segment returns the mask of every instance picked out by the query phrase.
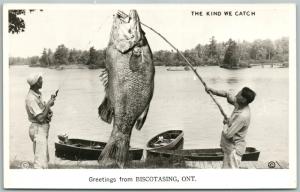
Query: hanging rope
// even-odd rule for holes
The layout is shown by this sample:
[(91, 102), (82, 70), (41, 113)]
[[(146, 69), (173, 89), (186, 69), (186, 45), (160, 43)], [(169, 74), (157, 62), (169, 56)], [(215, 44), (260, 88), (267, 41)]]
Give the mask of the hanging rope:
[[(141, 25), (142, 25), (146, 27), (158, 35), (172, 47), (186, 62), (188, 66), (195, 74), (201, 82), (206, 90), (207, 87), (206, 83), (202, 78), (199, 74), (198, 74), (196, 70), (193, 66), (183, 54), (172, 44), (162, 35), (155, 30), (149, 26), (141, 22), (140, 21)], [(221, 113), (225, 119), (229, 119), (228, 118), (222, 107), (214, 97), (211, 92), (208, 92), (208, 93), (212, 99), (219, 109)], [(128, 15), (121, 11), (118, 11), (118, 14), (122, 17), (128, 17)]]
[[(111, 15), (108, 15), (99, 26), (96, 31), (97, 32), (99, 32), (106, 23), (111, 17)], [(90, 44), (93, 43), (93, 40), (89, 40), (88, 45), (88, 46), (92, 45)], [(94, 37), (93, 38), (94, 40)]]

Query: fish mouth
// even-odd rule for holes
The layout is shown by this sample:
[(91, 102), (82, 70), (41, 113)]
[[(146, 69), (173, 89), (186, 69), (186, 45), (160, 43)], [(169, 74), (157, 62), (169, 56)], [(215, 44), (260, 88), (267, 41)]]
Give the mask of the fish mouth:
[(130, 10), (130, 11), (129, 15), (125, 14), (123, 11), (119, 10), (118, 9), (116, 16), (117, 14), (117, 18), (121, 20), (122, 22), (127, 23), (131, 22), (132, 21), (139, 21), (139, 18), (136, 10)]
[(122, 53), (124, 53), (131, 49), (143, 38), (143, 34), (144, 34), (141, 28), (140, 21), (138, 14), (136, 10), (130, 10), (129, 14), (128, 15), (121, 11), (118, 11), (114, 18), (114, 25), (111, 39), (114, 43), (117, 49)]

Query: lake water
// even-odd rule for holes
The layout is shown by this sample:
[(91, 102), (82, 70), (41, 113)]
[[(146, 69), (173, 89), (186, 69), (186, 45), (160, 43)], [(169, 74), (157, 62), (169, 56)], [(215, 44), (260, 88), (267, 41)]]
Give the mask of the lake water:
[[(42, 91), (44, 95), (44, 99), (48, 100), (50, 96), (57, 88), (61, 87), (55, 104), (53, 108), (54, 114), (49, 135), (49, 145), (51, 162), (55, 159), (54, 143), (57, 139), (57, 135), (67, 133), (70, 138), (78, 138), (103, 141), (107, 141), (113, 126), (103, 122), (98, 116), (97, 109), (104, 96), (104, 89), (98, 77), (102, 70), (74, 69), (58, 70), (42, 68), (32, 68), (25, 66), (11, 66), (9, 70), (9, 84), (10, 98), (9, 105), (10, 159), (33, 160), (32, 143), (28, 134), (28, 128), (30, 124), (27, 119), (24, 100), (29, 89), (26, 79), (30, 73), (40, 71), (44, 73), (44, 82)], [(184, 148), (212, 148), (219, 147), (219, 143), (223, 119), (218, 109), (204, 89), (200, 82), (191, 71), (167, 71), (165, 67), (156, 67), (155, 84), (155, 90), (146, 122), (141, 131), (133, 130), (131, 141), (131, 146), (145, 148), (147, 141), (158, 133), (171, 129), (183, 129), (185, 139)], [(203, 67), (196, 69), (209, 86), (217, 89), (230, 90), (237, 93), (243, 86), (248, 86), (257, 92), (257, 98), (251, 105), (252, 118), (247, 137), (247, 144), (256, 148), (261, 151), (260, 160), (264, 161), (273, 160), (288, 160), (288, 151), (289, 111), (288, 107), (289, 101), (289, 77), (287, 68), (256, 67), (238, 70), (228, 70), (217, 67)], [(223, 98), (218, 98), (224, 109), (229, 115), (233, 109)]]

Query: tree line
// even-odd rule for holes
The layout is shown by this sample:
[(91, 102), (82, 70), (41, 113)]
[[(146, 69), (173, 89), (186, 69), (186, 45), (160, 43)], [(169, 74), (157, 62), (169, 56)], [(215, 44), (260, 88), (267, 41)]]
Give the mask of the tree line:
[[(195, 66), (216, 65), (227, 68), (249, 67), (250, 64), (273, 63), (286, 63), (288, 66), (289, 50), (289, 40), (286, 36), (273, 41), (269, 39), (263, 40), (259, 39), (252, 42), (242, 41), (237, 41), (230, 39), (226, 42), (218, 42), (213, 35), (209, 40), (209, 43), (203, 45), (199, 44), (194, 48), (183, 51), (183, 55)], [(40, 56), (36, 56), (25, 58), (16, 58), (12, 57), (8, 60), (10, 65), (21, 64), (27, 64), (33, 66), (39, 66), (46, 67), (75, 64), (83, 64), (92, 69), (97, 68), (105, 68), (105, 49), (97, 50), (93, 47), (88, 50), (69, 49), (63, 44), (57, 47), (54, 52), (50, 49), (44, 48)], [(185, 62), (177, 52), (173, 51), (160, 50), (153, 53), (154, 65), (159, 66), (186, 66)]]
[(82, 64), (89, 65), (90, 68), (104, 68), (105, 66), (105, 50), (97, 50), (93, 47), (90, 48), (89, 51), (85, 51), (73, 49), (69, 49), (62, 44), (58, 46), (54, 52), (53, 53), (51, 49), (44, 49), (38, 63), (39, 65), (48, 67), (53, 66), (67, 65), (74, 64)]
[[(258, 39), (252, 42), (243, 41), (241, 42), (230, 39), (226, 42), (217, 42), (214, 36), (210, 38), (210, 39), (208, 44), (203, 45), (199, 44), (194, 48), (189, 50), (185, 50), (183, 54), (194, 66), (217, 65), (221, 67), (230, 68), (248, 67), (252, 64), (273, 63), (284, 63), (288, 66), (289, 52), (289, 40), (286, 36), (279, 39), (273, 41), (269, 39), (262, 40)], [(165, 51), (161, 50), (154, 53), (154, 59), (155, 65), (176, 66), (184, 66), (185, 64), (184, 60), (175, 52), (171, 51)]]

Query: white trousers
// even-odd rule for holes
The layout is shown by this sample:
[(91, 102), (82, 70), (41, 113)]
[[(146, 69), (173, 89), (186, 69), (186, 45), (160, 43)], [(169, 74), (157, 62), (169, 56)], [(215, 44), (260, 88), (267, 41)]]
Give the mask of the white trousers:
[(224, 151), (224, 156), (222, 168), (225, 169), (238, 169), (240, 168), (241, 160), (242, 157), (236, 153), (236, 150), (232, 150), (234, 151)]
[(33, 143), (34, 159), (34, 168), (37, 169), (47, 169), (48, 167), (49, 157), (48, 146), (48, 142), (49, 124), (42, 124), (32, 123), (29, 128), (29, 135)]

